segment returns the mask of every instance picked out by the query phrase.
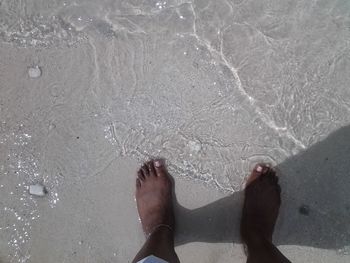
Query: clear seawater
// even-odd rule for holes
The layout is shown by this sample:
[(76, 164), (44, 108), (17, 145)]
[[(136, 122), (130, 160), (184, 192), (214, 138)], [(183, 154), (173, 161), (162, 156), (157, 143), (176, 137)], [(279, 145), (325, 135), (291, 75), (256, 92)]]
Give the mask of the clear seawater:
[[(30, 258), (30, 235), (32, 222), (41, 216), (38, 201), (27, 194), (28, 184), (42, 181), (49, 189), (49, 204), (54, 210), (60, 199), (60, 186), (80, 182), (99, 175), (117, 157), (129, 157), (141, 162), (150, 157), (160, 156), (167, 159), (169, 168), (174, 176), (199, 181), (222, 192), (234, 193), (241, 189), (247, 171), (257, 162), (262, 161), (277, 165), (317, 144), (333, 132), (350, 123), (350, 1), (302, 0), (298, 1), (280, 0), (179, 0), (153, 1), (83, 0), (79, 1), (43, 0), (0, 0), (0, 198), (0, 236), (8, 251), (0, 255), (10, 262), (27, 262)], [(30, 68), (41, 69), (38, 78), (32, 78), (27, 74)]]

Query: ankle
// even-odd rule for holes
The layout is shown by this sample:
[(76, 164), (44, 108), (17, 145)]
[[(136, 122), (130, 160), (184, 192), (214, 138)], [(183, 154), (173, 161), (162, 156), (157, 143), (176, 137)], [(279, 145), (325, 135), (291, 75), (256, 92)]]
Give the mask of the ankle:
[(174, 233), (172, 228), (166, 225), (158, 225), (160, 226), (156, 226), (148, 236), (147, 239), (153, 239), (159, 241), (159, 242), (164, 241), (168, 243), (170, 242), (172, 245), (174, 242)]
[(248, 255), (248, 263), (272, 263), (270, 262), (279, 263), (291, 263), (277, 248), (272, 242), (264, 237), (259, 235), (255, 235), (253, 238), (253, 236), (246, 242)]
[(252, 234), (245, 237), (247, 238), (243, 241), (245, 242), (249, 252), (249, 250), (260, 250), (265, 248), (267, 244), (272, 244), (272, 242), (262, 236), (263, 235), (257, 234)]

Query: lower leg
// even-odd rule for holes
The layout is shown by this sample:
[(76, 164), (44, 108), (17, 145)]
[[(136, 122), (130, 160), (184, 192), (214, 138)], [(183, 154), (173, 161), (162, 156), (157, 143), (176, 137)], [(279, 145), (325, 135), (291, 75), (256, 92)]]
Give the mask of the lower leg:
[(141, 249), (137, 254), (132, 263), (135, 263), (148, 256), (153, 255), (171, 263), (178, 263), (179, 261), (174, 249), (174, 239), (173, 234), (171, 230), (165, 227), (160, 227), (153, 232), (149, 237)]
[(290, 261), (273, 245), (270, 241), (263, 238), (258, 238), (252, 242), (249, 242), (245, 245), (247, 245), (247, 250), (248, 254), (247, 263), (290, 263)]

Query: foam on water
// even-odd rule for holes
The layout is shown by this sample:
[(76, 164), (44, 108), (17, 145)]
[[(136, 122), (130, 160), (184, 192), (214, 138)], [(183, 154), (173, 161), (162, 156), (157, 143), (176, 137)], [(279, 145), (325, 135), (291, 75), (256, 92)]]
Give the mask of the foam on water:
[[(115, 32), (123, 31), (145, 33), (153, 28), (145, 28), (144, 26), (150, 27), (155, 17), (165, 15), (169, 9), (176, 8), (180, 18), (184, 20), (184, 16), (180, 14), (182, 1), (160, 1), (136, 2), (105, 0), (96, 2), (91, 0), (75, 1), (68, 1), (56, 0), (44, 1), (38, 0), (22, 2), (16, 1), (6, 0), (1, 2), (0, 11), (0, 36), (3, 41), (23, 46), (48, 47), (63, 45), (73, 45), (81, 41), (85, 38), (87, 32), (92, 30), (97, 31), (105, 35), (115, 34)], [(164, 10), (163, 14), (160, 12)]]

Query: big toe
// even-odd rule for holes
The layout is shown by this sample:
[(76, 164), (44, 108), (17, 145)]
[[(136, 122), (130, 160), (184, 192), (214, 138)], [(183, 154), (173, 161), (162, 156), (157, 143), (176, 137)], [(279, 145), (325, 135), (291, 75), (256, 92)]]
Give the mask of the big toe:
[(264, 164), (257, 164), (254, 168), (246, 183), (246, 186), (248, 186), (263, 175), (265, 175), (269, 170), (270, 169), (268, 165)]
[(162, 177), (167, 175), (167, 171), (165, 165), (164, 160), (158, 159), (153, 161), (155, 169), (157, 176)]

